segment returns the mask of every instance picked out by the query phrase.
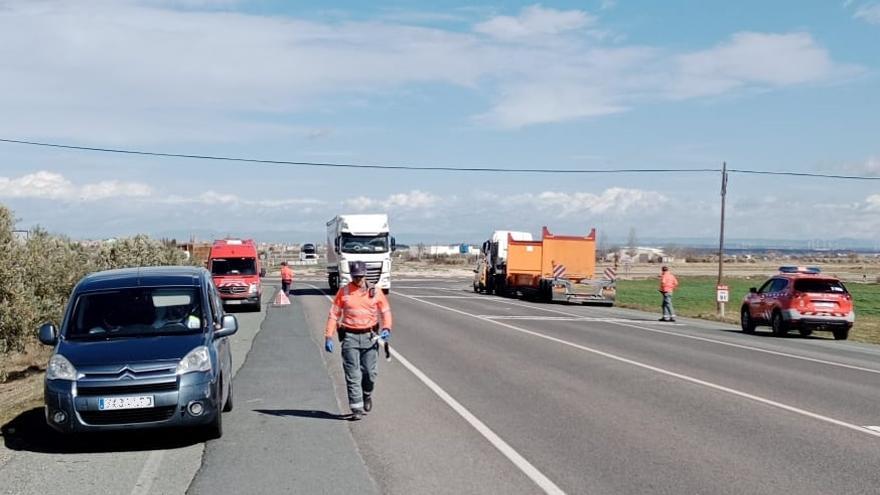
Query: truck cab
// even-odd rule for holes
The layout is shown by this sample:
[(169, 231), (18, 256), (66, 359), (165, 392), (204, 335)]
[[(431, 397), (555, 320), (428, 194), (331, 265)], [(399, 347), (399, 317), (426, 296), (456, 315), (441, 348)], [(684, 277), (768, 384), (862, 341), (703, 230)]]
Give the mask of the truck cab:
[(328, 283), (332, 291), (336, 291), (339, 287), (351, 282), (348, 265), (354, 261), (364, 261), (367, 267), (367, 278), (368, 282), (388, 293), (391, 286), (391, 254), (396, 248), (395, 238), (390, 235), (388, 218), (386, 214), (360, 214), (358, 215), (339, 215), (327, 222), (327, 269)]
[(493, 293), (499, 285), (503, 285), (504, 278), (506, 271), (506, 266), (508, 247), (508, 234), (513, 240), (528, 241), (533, 240), (531, 232), (496, 230), (489, 239), (482, 244), (475, 271), (473, 286), (475, 292)]
[(225, 306), (239, 305), (247, 307), (253, 311), (260, 311), (262, 288), (261, 277), (265, 275), (257, 249), (253, 240), (229, 239), (214, 240), (208, 259), (207, 265), (222, 301)]

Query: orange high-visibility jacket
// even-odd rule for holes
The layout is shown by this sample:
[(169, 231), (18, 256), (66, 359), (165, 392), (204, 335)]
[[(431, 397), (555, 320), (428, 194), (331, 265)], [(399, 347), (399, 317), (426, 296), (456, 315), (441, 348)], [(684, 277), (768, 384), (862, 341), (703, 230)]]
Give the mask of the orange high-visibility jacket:
[(281, 269), (281, 280), (284, 281), (292, 281), (294, 277), (294, 273), (292, 269), (288, 266), (282, 266)]
[(332, 338), (340, 325), (347, 328), (366, 330), (377, 325), (380, 314), (382, 319), (382, 327), (391, 329), (393, 322), (390, 306), (382, 290), (376, 288), (372, 297), (369, 290), (361, 287), (353, 282), (339, 289), (330, 309), (325, 331), (325, 337)]
[(673, 292), (676, 287), (677, 289), (678, 283), (677, 279), (671, 272), (667, 271), (661, 274), (660, 281), (660, 290), (663, 292)]

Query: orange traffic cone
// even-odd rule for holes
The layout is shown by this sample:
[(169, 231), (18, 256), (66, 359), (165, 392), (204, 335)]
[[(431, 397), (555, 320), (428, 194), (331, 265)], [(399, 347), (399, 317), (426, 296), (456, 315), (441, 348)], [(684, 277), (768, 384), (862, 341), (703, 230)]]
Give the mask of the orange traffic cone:
[(291, 304), (289, 299), (283, 290), (279, 290), (276, 294), (274, 298), (273, 304), (277, 306), (280, 305), (287, 305)]

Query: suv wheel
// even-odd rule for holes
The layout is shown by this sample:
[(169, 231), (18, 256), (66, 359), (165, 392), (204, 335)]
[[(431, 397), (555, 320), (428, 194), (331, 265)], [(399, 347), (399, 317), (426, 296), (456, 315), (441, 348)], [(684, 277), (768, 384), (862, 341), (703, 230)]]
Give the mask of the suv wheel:
[(777, 311), (772, 314), (771, 323), (772, 331), (775, 336), (780, 337), (785, 336), (788, 332), (788, 328), (786, 323), (783, 319), (780, 312)]
[(835, 340), (847, 340), (848, 336), (849, 330), (848, 328), (840, 328), (842, 329), (837, 329), (833, 330), (833, 335)]
[(741, 310), (741, 327), (743, 332), (747, 334), (754, 334), (756, 325), (751, 317), (748, 308), (744, 306)]

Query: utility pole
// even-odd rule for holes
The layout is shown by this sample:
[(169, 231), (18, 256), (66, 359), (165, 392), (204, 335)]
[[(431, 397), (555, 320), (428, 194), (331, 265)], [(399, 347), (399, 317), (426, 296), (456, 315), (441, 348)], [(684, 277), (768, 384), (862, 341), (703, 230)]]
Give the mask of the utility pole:
[(727, 174), (726, 162), (723, 162), (721, 189), (721, 208), (720, 231), (718, 258), (718, 275), (716, 293), (717, 309), (721, 317), (724, 317), (726, 293), (723, 298), (720, 293), (723, 279), (724, 245), (725, 211), (728, 175)]

